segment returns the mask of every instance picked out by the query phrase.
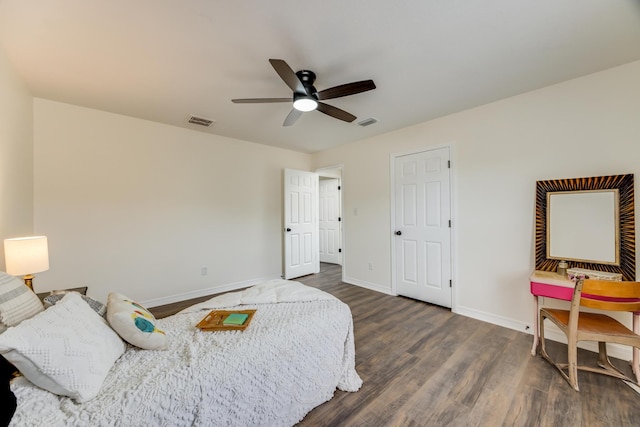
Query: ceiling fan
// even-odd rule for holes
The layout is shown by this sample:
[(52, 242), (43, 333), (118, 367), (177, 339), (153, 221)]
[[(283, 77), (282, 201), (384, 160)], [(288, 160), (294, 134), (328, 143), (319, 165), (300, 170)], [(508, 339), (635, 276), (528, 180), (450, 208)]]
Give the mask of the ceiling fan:
[(284, 121), (283, 126), (292, 126), (304, 112), (316, 110), (327, 115), (346, 122), (353, 122), (357, 117), (343, 110), (320, 101), (347, 96), (371, 90), (377, 88), (372, 80), (365, 80), (341, 85), (319, 91), (313, 86), (316, 76), (314, 72), (309, 70), (301, 70), (295, 73), (283, 59), (269, 59), (270, 63), (281, 78), (293, 91), (293, 96), (286, 98), (263, 98), (231, 99), (235, 103), (260, 103), (293, 102), (293, 108)]

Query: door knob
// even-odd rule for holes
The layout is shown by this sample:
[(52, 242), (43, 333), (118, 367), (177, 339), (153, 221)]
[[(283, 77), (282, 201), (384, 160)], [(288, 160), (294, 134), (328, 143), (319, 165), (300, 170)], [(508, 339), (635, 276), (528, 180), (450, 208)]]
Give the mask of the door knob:
[(291, 230), (291, 228), (286, 228), (286, 232), (290, 232)]
[(396, 231), (395, 234), (399, 236), (403, 234), (402, 233), (401, 231)]

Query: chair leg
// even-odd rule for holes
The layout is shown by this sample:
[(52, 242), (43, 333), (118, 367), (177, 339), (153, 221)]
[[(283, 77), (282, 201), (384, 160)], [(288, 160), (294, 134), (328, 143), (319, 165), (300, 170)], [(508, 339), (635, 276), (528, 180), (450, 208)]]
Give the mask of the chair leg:
[(539, 320), (539, 338), (540, 352), (543, 357), (549, 361), (551, 361), (546, 351), (545, 341), (544, 334), (544, 321), (545, 317), (541, 314), (540, 313)]
[[(564, 370), (566, 368), (571, 375), (571, 364), (563, 364), (557, 363), (553, 360), (550, 357), (546, 351), (546, 345), (544, 335), (544, 321), (546, 317), (545, 317), (541, 311), (539, 321), (539, 330), (540, 348), (540, 352), (542, 357), (556, 368), (561, 375), (574, 389), (574, 390), (579, 391), (577, 380), (577, 364), (575, 363), (572, 365), (575, 367), (575, 371), (573, 375), (573, 381), (570, 377)], [(569, 357), (569, 363), (571, 360), (569, 355)], [(577, 349), (575, 349), (576, 353), (577, 356)]]
[(568, 364), (567, 368), (568, 370), (569, 384), (575, 389), (573, 390), (579, 391), (577, 372), (578, 372), (577, 363), (577, 342), (576, 338), (572, 336), (568, 336)]
[(611, 362), (609, 358), (607, 353), (606, 342), (598, 342), (599, 350), (599, 357), (597, 363), (598, 366), (606, 370), (618, 373), (626, 376), (626, 374), (614, 366)]

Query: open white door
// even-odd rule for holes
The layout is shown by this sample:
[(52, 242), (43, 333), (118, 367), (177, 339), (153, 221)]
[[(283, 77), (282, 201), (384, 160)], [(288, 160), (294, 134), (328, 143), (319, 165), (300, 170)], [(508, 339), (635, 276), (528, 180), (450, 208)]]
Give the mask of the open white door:
[(284, 278), (289, 279), (320, 272), (319, 254), (318, 203), (318, 185), (319, 179), (316, 173), (294, 170), (284, 169)]
[(341, 240), (341, 228), (340, 185), (340, 179), (336, 178), (320, 179), (319, 184), (319, 248), (320, 262), (332, 263), (342, 265)]
[(394, 164), (394, 199), (395, 204), (394, 233), (394, 260), (396, 289), (398, 294), (421, 300), (446, 307), (451, 307), (452, 301), (451, 276), (450, 182), (449, 167), (449, 147), (396, 157)]

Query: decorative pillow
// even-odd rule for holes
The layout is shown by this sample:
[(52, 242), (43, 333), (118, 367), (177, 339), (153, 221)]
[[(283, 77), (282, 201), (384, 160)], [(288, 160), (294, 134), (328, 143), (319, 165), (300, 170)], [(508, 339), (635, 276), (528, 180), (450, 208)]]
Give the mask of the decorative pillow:
[(6, 329), (6, 327), (18, 325), (22, 321), (31, 317), (43, 311), (43, 306), (36, 294), (27, 287), (24, 282), (17, 278), (4, 272), (0, 272), (0, 325), (5, 327), (0, 329)]
[[(83, 300), (98, 314), (103, 317), (106, 315), (106, 305), (85, 295), (80, 295)], [(45, 309), (46, 309), (54, 305), (62, 299), (68, 292), (63, 293), (58, 293), (50, 295), (44, 298), (43, 301)]]
[(106, 321), (94, 312), (81, 298), (78, 293), (69, 293), (56, 305), (4, 332), (0, 337), (0, 352), (9, 362), (13, 363), (28, 380), (40, 387), (58, 395), (68, 396), (79, 402), (88, 401), (97, 395), (111, 367), (125, 350), (125, 345), (115, 332), (107, 325)]
[(139, 304), (123, 295), (118, 293), (110, 293), (108, 297), (107, 308), (107, 319), (112, 328), (119, 334), (121, 338), (133, 345), (143, 349), (156, 350), (166, 349), (167, 345), (167, 338), (165, 332), (159, 329), (155, 326), (156, 320), (152, 313)]

